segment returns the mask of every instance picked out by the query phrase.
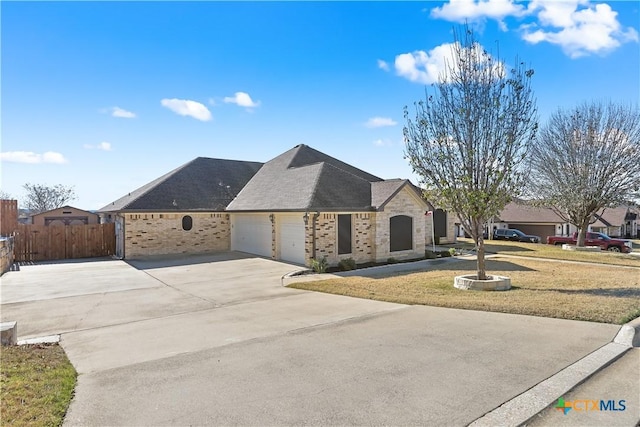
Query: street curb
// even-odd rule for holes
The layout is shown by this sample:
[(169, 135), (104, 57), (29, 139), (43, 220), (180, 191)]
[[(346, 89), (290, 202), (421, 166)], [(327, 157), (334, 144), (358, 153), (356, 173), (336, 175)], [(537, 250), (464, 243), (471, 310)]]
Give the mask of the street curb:
[(523, 426), (538, 414), (556, 402), (560, 397), (588, 379), (593, 375), (606, 367), (619, 358), (631, 348), (640, 346), (640, 317), (622, 326), (613, 341), (586, 356), (552, 376), (472, 422), (468, 427), (513, 426)]
[(630, 322), (623, 325), (614, 339), (613, 342), (631, 347), (640, 347), (640, 317)]
[(18, 341), (17, 343), (18, 345), (39, 344), (51, 344), (60, 342), (60, 334), (54, 335), (39, 337), (30, 338)]

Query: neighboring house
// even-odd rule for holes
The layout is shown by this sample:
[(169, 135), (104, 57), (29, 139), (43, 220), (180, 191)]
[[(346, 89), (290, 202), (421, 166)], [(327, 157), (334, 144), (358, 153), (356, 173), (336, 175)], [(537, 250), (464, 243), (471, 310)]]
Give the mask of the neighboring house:
[[(236, 250), (280, 260), (309, 265), (312, 259), (326, 257), (330, 264), (336, 264), (340, 259), (352, 258), (359, 263), (424, 256), (425, 245), (431, 242), (431, 217), (425, 213), (433, 208), (424, 201), (419, 190), (407, 180), (384, 180), (304, 145), (298, 145), (263, 165), (259, 163), (199, 158), (183, 166), (100, 210), (107, 219), (120, 221), (123, 238), (123, 256), (130, 257), (156, 254), (205, 252), (220, 250)], [(454, 224), (451, 217), (444, 220), (441, 242), (454, 241)], [(202, 164), (197, 173), (192, 171), (194, 162)], [(192, 186), (198, 186), (199, 197), (188, 196), (196, 190)], [(202, 203), (216, 197), (217, 203)], [(232, 176), (236, 178), (233, 184), (228, 183)]]
[(601, 232), (612, 237), (633, 238), (640, 237), (640, 229), (638, 226), (638, 209), (628, 206), (622, 206), (614, 208), (607, 208), (600, 214), (596, 215), (596, 221), (590, 226), (590, 230), (596, 232)]
[(529, 205), (522, 201), (513, 201), (508, 204), (493, 221), (489, 223), (488, 232), (491, 239), (493, 235), (493, 230), (498, 229), (514, 228), (520, 230), (526, 234), (540, 236), (544, 242), (548, 236), (570, 235), (576, 230), (574, 226), (566, 223), (550, 208), (536, 207)]
[(80, 209), (70, 206), (64, 206), (55, 209), (31, 215), (31, 224), (47, 226), (63, 225), (99, 224), (99, 218), (98, 214)]
[[(508, 204), (494, 220), (489, 223), (487, 229), (491, 238), (494, 229), (509, 228), (516, 228), (527, 234), (542, 236), (543, 241), (549, 236), (569, 236), (577, 231), (577, 227), (564, 221), (551, 208), (529, 206), (525, 201), (515, 201)], [(623, 206), (615, 208), (607, 208), (599, 215), (595, 215), (595, 222), (589, 225), (588, 231), (604, 233), (612, 237), (618, 237), (629, 238), (637, 236), (640, 231), (638, 210), (632, 207)]]

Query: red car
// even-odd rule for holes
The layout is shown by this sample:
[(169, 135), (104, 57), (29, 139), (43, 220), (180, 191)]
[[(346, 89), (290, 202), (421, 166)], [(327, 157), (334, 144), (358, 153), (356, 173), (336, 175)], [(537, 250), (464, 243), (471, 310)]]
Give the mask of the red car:
[[(628, 253), (632, 251), (632, 242), (619, 239), (610, 238), (610, 237), (604, 234), (596, 232), (587, 232), (585, 239), (585, 246), (600, 246), (601, 249), (616, 252)], [(577, 233), (574, 233), (572, 237), (551, 236), (547, 237), (547, 243), (555, 245), (570, 244), (575, 245), (577, 242)]]

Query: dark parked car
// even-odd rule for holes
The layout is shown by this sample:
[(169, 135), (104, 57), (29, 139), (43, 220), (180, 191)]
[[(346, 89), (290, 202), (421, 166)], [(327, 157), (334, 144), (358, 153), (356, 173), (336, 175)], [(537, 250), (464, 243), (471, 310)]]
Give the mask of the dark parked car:
[(541, 237), (538, 236), (528, 235), (519, 230), (515, 229), (496, 229), (494, 231), (493, 240), (504, 240), (535, 243), (540, 243)]

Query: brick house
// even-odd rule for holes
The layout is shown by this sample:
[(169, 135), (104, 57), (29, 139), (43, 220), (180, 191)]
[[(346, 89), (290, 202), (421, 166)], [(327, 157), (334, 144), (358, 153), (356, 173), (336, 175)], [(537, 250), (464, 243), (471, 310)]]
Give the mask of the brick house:
[[(406, 179), (383, 180), (305, 145), (298, 145), (264, 164), (253, 162), (198, 158), (101, 209), (101, 215), (108, 221), (115, 221), (120, 256), (130, 258), (147, 255), (235, 250), (309, 266), (311, 259), (326, 257), (330, 264), (337, 264), (340, 259), (353, 258), (356, 262), (385, 261), (389, 258), (416, 258), (424, 255), (425, 245), (431, 243), (431, 217), (424, 214), (433, 208), (422, 198), (419, 190)], [(445, 219), (446, 236), (440, 238), (441, 242), (454, 241), (454, 224), (452, 219)]]

